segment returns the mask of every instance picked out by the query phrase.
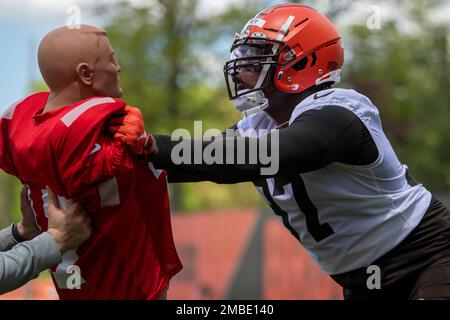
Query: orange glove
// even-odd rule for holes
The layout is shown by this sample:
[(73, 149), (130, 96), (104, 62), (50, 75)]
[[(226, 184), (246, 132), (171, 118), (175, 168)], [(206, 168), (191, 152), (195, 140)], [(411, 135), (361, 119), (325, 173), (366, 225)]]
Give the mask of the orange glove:
[(148, 157), (153, 151), (153, 137), (151, 134), (147, 134), (145, 130), (143, 117), (141, 112), (138, 108), (130, 106), (126, 106), (123, 112), (112, 117), (108, 122), (107, 130), (114, 138), (123, 142), (127, 145), (134, 155), (143, 156)]

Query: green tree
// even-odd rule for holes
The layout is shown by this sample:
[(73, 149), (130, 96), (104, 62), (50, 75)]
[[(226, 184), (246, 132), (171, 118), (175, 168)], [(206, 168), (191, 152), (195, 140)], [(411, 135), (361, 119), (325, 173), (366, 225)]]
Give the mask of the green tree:
[(6, 227), (11, 221), (17, 221), (18, 209), (18, 201), (16, 187), (16, 179), (13, 177), (3, 172), (0, 172), (0, 228)]
[(450, 151), (448, 147), (450, 140), (450, 133), (448, 129), (450, 95), (448, 89), (450, 76), (449, 63), (449, 23), (435, 22), (430, 13), (438, 9), (442, 1), (418, 2), (399, 1), (397, 5), (402, 13), (403, 21), (395, 18), (383, 22), (381, 30), (370, 30), (364, 25), (350, 25), (347, 31), (350, 36), (347, 48), (352, 55), (344, 70), (345, 85), (352, 87), (369, 96), (380, 109), (384, 127), (402, 162), (407, 163), (414, 176), (433, 190), (438, 191), (447, 190), (450, 186)]
[[(131, 105), (138, 106), (143, 112), (149, 131), (168, 135), (176, 128), (192, 129), (194, 120), (202, 120), (204, 130), (210, 128), (226, 129), (237, 121), (241, 115), (233, 110), (227, 97), (221, 69), (228, 55), (228, 50), (232, 42), (234, 33), (239, 31), (248, 19), (262, 8), (253, 1), (246, 1), (232, 6), (224, 12), (216, 13), (201, 11), (197, 0), (161, 0), (148, 1), (148, 5), (135, 7), (128, 2), (121, 2), (115, 7), (102, 6), (97, 8), (97, 12), (108, 18), (108, 22), (105, 26), (122, 67), (121, 81), (124, 91), (124, 99)], [(217, 186), (207, 183), (208, 187), (175, 184), (171, 186), (171, 201), (173, 209), (194, 209), (205, 206), (209, 207), (233, 205), (248, 203), (248, 199), (256, 200), (256, 194), (247, 187), (233, 187)], [(214, 203), (212, 195), (224, 200)], [(197, 192), (203, 188), (205, 192)]]

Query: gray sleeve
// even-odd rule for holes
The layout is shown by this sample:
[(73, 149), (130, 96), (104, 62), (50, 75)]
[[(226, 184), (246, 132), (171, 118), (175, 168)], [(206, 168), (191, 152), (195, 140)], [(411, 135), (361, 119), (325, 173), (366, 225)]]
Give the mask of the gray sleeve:
[(4, 229), (0, 230), (0, 252), (8, 250), (18, 244), (18, 243), (15, 239), (12, 234), (12, 226), (14, 225), (10, 225), (10, 226)]
[(37, 277), (41, 271), (47, 269), (61, 261), (61, 253), (53, 237), (49, 233), (45, 232), (31, 240), (21, 243), (17, 245), (9, 251), (0, 253), (0, 294), (2, 294), (20, 287), (29, 281)]

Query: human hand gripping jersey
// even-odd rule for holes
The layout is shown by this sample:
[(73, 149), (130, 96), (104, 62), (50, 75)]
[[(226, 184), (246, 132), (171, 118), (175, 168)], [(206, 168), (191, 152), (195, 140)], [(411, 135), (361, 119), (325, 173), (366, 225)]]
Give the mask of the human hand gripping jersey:
[[(122, 100), (103, 97), (90, 98), (43, 114), (49, 93), (38, 93), (28, 97), (10, 107), (3, 115), (0, 124), (0, 165), (3, 170), (15, 176), (30, 187), (29, 196), (39, 225), (43, 231), (47, 229), (47, 185), (56, 192), (62, 206), (68, 205), (68, 198), (80, 202), (88, 210), (93, 220), (93, 233), (90, 239), (77, 249), (66, 252), (63, 256), (62, 263), (52, 269), (52, 278), (61, 299), (153, 299), (158, 298), (171, 279), (182, 267), (175, 248), (172, 235), (168, 197), (166, 172), (155, 169), (145, 161), (132, 158), (122, 143), (112, 139), (104, 133), (104, 123), (109, 116), (126, 106)], [(81, 280), (77, 290), (76, 274), (79, 270)]]

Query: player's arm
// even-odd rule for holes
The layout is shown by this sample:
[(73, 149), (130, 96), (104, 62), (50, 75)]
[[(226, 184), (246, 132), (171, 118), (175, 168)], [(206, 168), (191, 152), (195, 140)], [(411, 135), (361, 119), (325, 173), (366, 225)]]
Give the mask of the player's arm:
[[(279, 170), (272, 174), (263, 174), (262, 169), (269, 166), (258, 157), (256, 163), (249, 162), (248, 155), (253, 152), (252, 147), (261, 143), (261, 138), (253, 138), (237, 136), (233, 137), (227, 137), (219, 142), (225, 155), (227, 145), (234, 146), (234, 156), (240, 151), (238, 146), (245, 145), (246, 162), (242, 164), (216, 164), (174, 163), (173, 152), (181, 141), (172, 141), (171, 136), (154, 136), (154, 144), (150, 158), (155, 167), (197, 178), (197, 181), (211, 181), (219, 183), (233, 183), (249, 181), (254, 181), (272, 176), (301, 173), (317, 170), (333, 162), (337, 161), (350, 164), (359, 165), (369, 164), (376, 159), (378, 152), (373, 141), (364, 125), (358, 117), (351, 112), (341, 107), (331, 106), (318, 110), (312, 110), (304, 113), (295, 120), (290, 126), (277, 130), (278, 138), (273, 133), (269, 133), (264, 139), (268, 150), (267, 154), (274, 158), (278, 152)], [(202, 153), (213, 142), (208, 140), (197, 141), (185, 139), (183, 143), (191, 146), (191, 159), (194, 159), (195, 144), (200, 143)], [(279, 144), (273, 144), (271, 139), (278, 139)]]
[[(112, 115), (108, 121), (108, 131), (112, 137), (119, 141), (123, 141), (129, 148), (133, 154), (138, 155), (139, 158), (150, 158), (150, 155), (154, 153), (156, 146), (153, 135), (147, 135), (145, 132), (143, 117), (139, 109), (126, 107), (124, 111)], [(169, 183), (190, 182), (194, 182), (207, 181), (208, 179), (200, 175), (184, 170), (179, 170), (176, 166), (172, 169), (166, 168), (168, 180)], [(228, 129), (233, 130), (237, 130), (237, 124), (235, 124)], [(146, 142), (150, 142), (150, 148), (145, 147)], [(223, 132), (221, 136), (225, 136), (225, 132)], [(144, 135), (147, 139), (141, 139)]]
[[(200, 175), (195, 174), (193, 174), (184, 170), (177, 171), (176, 169), (172, 170), (168, 169), (170, 170), (166, 170), (167, 174), (168, 182), (171, 183), (179, 183), (196, 182), (207, 181), (210, 179), (204, 179), (206, 178)], [(228, 128), (230, 130), (237, 130), (237, 124), (234, 124), (234, 125)], [(225, 136), (226, 132), (222, 132), (222, 136)]]
[[(151, 159), (154, 163), (155, 167), (167, 169), (171, 172), (187, 174), (194, 176), (199, 180), (212, 181), (219, 183), (234, 183), (248, 181), (254, 181), (271, 176), (302, 173), (317, 170), (333, 162), (337, 161), (350, 164), (359, 165), (369, 164), (375, 160), (378, 152), (374, 143), (364, 125), (358, 117), (349, 111), (341, 107), (331, 106), (320, 110), (312, 110), (304, 113), (292, 124), (286, 128), (278, 130), (279, 138), (279, 148), (274, 150), (271, 141), (274, 134), (268, 134), (266, 147), (270, 155), (275, 156), (279, 153), (279, 169), (275, 174), (263, 175), (261, 169), (268, 168), (268, 164), (262, 164), (260, 158), (254, 165), (248, 162), (244, 164), (174, 164), (172, 160), (172, 151), (179, 142), (173, 141), (167, 136), (155, 136), (156, 151)], [(238, 144), (244, 144), (246, 156), (252, 151), (250, 147), (260, 143), (260, 139), (244, 137), (233, 137), (224, 139), (224, 153), (227, 139), (233, 139), (234, 154), (238, 152)], [(202, 151), (212, 142), (202, 141)], [(196, 142), (191, 140), (192, 145)]]

